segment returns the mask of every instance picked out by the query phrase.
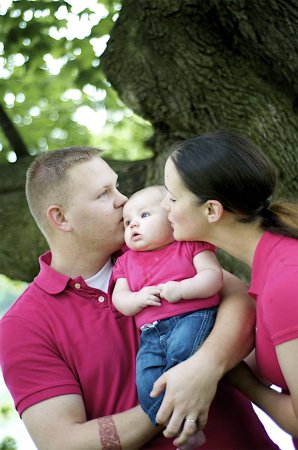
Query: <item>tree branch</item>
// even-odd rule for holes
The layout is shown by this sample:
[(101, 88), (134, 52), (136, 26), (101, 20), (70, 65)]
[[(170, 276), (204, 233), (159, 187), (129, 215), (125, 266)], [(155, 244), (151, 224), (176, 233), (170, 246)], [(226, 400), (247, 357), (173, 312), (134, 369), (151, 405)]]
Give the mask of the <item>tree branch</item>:
[(3, 107), (0, 102), (0, 125), (2, 129), (4, 134), (9, 142), (13, 150), (16, 154), (19, 159), (23, 158), (29, 155), (27, 148), (21, 136), (16, 128), (5, 111)]

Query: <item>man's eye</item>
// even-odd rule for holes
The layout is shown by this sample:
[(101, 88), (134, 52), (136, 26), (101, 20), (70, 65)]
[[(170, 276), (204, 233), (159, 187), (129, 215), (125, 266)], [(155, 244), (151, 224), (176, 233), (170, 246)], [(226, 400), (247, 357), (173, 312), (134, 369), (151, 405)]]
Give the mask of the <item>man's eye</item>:
[(141, 218), (145, 218), (150, 216), (150, 213), (148, 212), (144, 212), (141, 214)]
[(102, 191), (99, 195), (98, 197), (100, 198), (105, 196), (108, 195), (108, 191), (106, 190), (104, 191)]

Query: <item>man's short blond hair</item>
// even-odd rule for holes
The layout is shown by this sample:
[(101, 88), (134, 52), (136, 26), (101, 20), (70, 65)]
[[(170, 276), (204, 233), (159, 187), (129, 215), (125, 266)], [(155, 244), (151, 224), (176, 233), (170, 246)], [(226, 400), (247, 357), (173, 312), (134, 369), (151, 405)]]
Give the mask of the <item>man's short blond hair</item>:
[(68, 202), (71, 196), (71, 190), (70, 179), (68, 176), (69, 169), (77, 165), (91, 160), (100, 156), (101, 150), (91, 147), (70, 147), (46, 152), (36, 157), (27, 171), (26, 178), (26, 197), (30, 211), (42, 233), (47, 237), (49, 229), (47, 217), (47, 209), (51, 204), (64, 205)]

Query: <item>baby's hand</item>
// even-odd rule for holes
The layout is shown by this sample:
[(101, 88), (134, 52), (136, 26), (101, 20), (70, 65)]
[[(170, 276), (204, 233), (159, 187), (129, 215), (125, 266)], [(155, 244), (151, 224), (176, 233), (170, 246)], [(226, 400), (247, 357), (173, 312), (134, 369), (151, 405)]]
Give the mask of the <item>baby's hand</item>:
[(203, 432), (202, 431), (198, 431), (194, 434), (189, 436), (188, 440), (187, 440), (186, 444), (179, 446), (180, 447), (176, 450), (194, 450), (201, 446), (206, 442), (206, 438)]
[(170, 281), (163, 284), (158, 285), (158, 289), (159, 287), (161, 291), (160, 293), (160, 297), (165, 299), (169, 302), (171, 303), (175, 303), (182, 299), (181, 287), (181, 283), (179, 282), (174, 281)]
[(139, 291), (135, 293), (135, 298), (136, 303), (139, 308), (143, 308), (147, 306), (160, 306), (160, 301), (161, 303), (160, 296), (160, 291), (159, 287), (155, 286), (146, 286)]

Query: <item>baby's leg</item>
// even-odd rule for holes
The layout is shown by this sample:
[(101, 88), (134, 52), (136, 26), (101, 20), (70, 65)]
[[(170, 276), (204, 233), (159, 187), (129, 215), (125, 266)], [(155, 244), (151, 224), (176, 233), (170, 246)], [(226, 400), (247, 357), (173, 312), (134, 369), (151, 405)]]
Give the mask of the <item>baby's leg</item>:
[(154, 383), (162, 374), (166, 365), (166, 353), (160, 341), (160, 334), (155, 326), (152, 326), (141, 333), (140, 345), (136, 361), (136, 381), (139, 400), (142, 408), (149, 417), (154, 426), (156, 424), (155, 417), (163, 398), (163, 394), (156, 398), (151, 398), (149, 395), (152, 389)]

